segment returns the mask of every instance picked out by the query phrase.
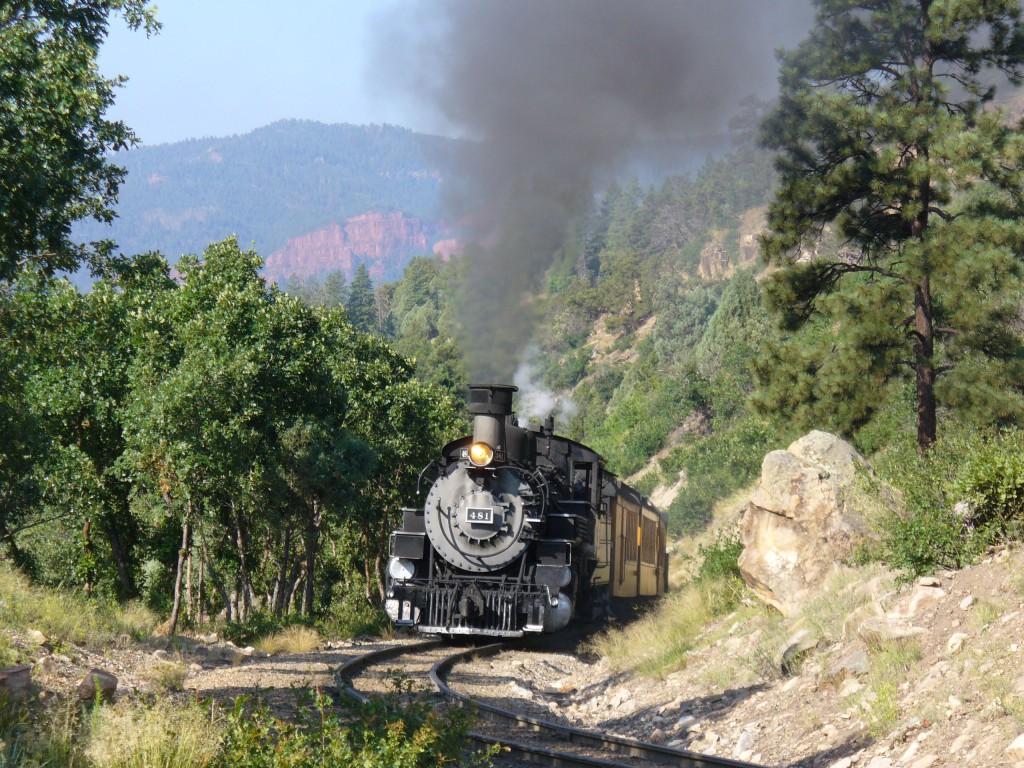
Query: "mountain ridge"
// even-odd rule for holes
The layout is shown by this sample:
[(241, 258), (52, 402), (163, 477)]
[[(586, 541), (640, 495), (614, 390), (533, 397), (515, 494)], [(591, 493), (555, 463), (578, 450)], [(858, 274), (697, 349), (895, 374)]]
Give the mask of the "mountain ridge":
[[(268, 270), (268, 277), (307, 276), (335, 268), (351, 273), (365, 260), (378, 276), (396, 277), (410, 256), (431, 251), (432, 240), (452, 237), (442, 221), (440, 190), (459, 140), (422, 134), (392, 125), (327, 124), (304, 120), (282, 120), (242, 135), (204, 138), (138, 148), (115, 154), (113, 162), (127, 170), (112, 225), (85, 221), (74, 230), (79, 241), (113, 239), (124, 254), (158, 250), (174, 262), (184, 253), (201, 253), (207, 245), (234, 234), (242, 244), (251, 244), (266, 258), (291, 250), (288, 275)], [(336, 226), (344, 230), (364, 218), (407, 222), (407, 226), (387, 230), (388, 251), (365, 244), (336, 253), (336, 264), (321, 251), (308, 264), (294, 242)], [(409, 241), (395, 236), (408, 230)]]

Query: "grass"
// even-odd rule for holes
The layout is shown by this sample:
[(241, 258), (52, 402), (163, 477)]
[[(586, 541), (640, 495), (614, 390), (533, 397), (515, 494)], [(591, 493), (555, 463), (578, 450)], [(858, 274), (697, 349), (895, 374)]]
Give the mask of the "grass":
[(188, 669), (184, 663), (177, 661), (160, 661), (152, 666), (146, 673), (145, 677), (156, 685), (160, 691), (181, 691), (188, 674)]
[(643, 675), (661, 676), (685, 665), (685, 654), (697, 645), (706, 625), (712, 620), (729, 612), (736, 606), (743, 587), (733, 579), (717, 579), (693, 583), (664, 597), (655, 610), (622, 629), (614, 629), (601, 634), (591, 642), (591, 649), (606, 658), (613, 669), (635, 669)]
[(201, 768), (210, 765), (219, 752), (223, 728), (220, 715), (213, 717), (210, 711), (195, 704), (182, 706), (166, 700), (147, 705), (125, 701), (114, 705), (103, 704), (84, 711), (76, 701), (69, 700), (47, 706), (22, 704), (5, 707), (5, 716), (0, 719), (0, 766), (7, 768), (43, 768), (48, 766), (67, 768)]
[(842, 636), (843, 622), (849, 614), (872, 599), (872, 583), (876, 592), (884, 593), (894, 588), (897, 577), (880, 564), (875, 563), (858, 569), (841, 569), (833, 573), (817, 592), (815, 598), (808, 602), (798, 617), (823, 638), (838, 638)]
[(766, 613), (765, 620), (760, 626), (762, 630), (758, 641), (746, 661), (759, 679), (766, 680), (778, 679), (783, 673), (779, 666), (778, 651), (789, 637), (799, 628), (809, 629), (816, 637), (827, 641), (841, 638), (843, 634), (843, 622), (850, 613), (871, 600), (871, 584), (877, 591), (887, 591), (896, 579), (881, 566), (875, 564), (858, 569), (845, 569), (837, 571), (821, 586), (815, 598), (807, 603), (799, 614), (788, 619), (775, 612)]
[(217, 719), (197, 704), (181, 708), (165, 702), (159, 702), (151, 706), (102, 706), (93, 709), (85, 725), (87, 745), (83, 751), (91, 766), (98, 768), (150, 768), (157, 766), (168, 768), (202, 768), (214, 761), (220, 747), (221, 727)]
[[(89, 600), (74, 592), (43, 589), (32, 585), (26, 577), (5, 564), (0, 563), (0, 602), (4, 607), (0, 614), (0, 633), (36, 629), (57, 642), (68, 641), (93, 648), (117, 642), (123, 636), (138, 639), (148, 636), (160, 620), (155, 614), (139, 604), (118, 605), (112, 602)], [(5, 643), (0, 640), (0, 655), (4, 654)]]
[[(618, 670), (633, 669), (647, 676), (660, 677), (684, 665), (687, 652), (709, 641), (704, 629), (715, 619), (738, 609), (745, 589), (735, 566), (728, 572), (718, 569), (710, 575), (706, 566), (707, 560), (721, 554), (735, 541), (734, 533), (743, 496), (749, 497), (753, 486), (734, 494), (715, 505), (712, 522), (700, 535), (676, 541), (669, 548), (669, 591), (647, 615), (623, 628), (606, 631), (590, 642), (590, 649), (607, 659), (611, 667)], [(746, 619), (764, 609), (742, 609)], [(637, 648), (647, 649), (644, 653), (637, 654)]]
[(871, 667), (868, 677), (868, 684), (862, 696), (860, 704), (867, 718), (867, 728), (869, 735), (875, 738), (881, 738), (892, 732), (899, 721), (899, 685), (905, 678), (910, 669), (922, 658), (922, 652), (919, 644), (911, 641), (895, 641), (878, 644), (868, 649)]
[(669, 590), (679, 589), (694, 578), (701, 563), (700, 548), (710, 546), (724, 532), (736, 526), (741, 508), (749, 499), (755, 487), (753, 484), (728, 496), (715, 504), (712, 514), (712, 519), (707, 528), (698, 535), (690, 536), (671, 542), (669, 550)]
[(999, 618), (1001, 611), (999, 607), (991, 602), (981, 600), (976, 602), (972, 609), (972, 619), (979, 629), (989, 625)]
[(273, 655), (284, 653), (289, 654), (307, 653), (316, 650), (322, 643), (322, 639), (319, 633), (314, 629), (300, 625), (292, 625), (279, 632), (258, 639), (254, 645), (257, 650)]

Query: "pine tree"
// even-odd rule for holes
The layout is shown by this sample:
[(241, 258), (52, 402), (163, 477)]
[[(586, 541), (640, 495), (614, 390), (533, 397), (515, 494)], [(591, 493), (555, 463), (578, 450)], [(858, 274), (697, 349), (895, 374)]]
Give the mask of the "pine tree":
[[(782, 56), (780, 101), (763, 125), (763, 144), (779, 152), (780, 186), (769, 210), (769, 230), (761, 240), (766, 260), (779, 267), (768, 284), (768, 297), (789, 332), (800, 330), (761, 367), (763, 407), (800, 409), (811, 418), (845, 409), (847, 428), (864, 422), (878, 405), (880, 389), (908, 368), (915, 378), (918, 447), (925, 452), (937, 437), (937, 404), (965, 411), (985, 409), (996, 419), (1024, 415), (1024, 401), (1011, 385), (1023, 373), (1020, 337), (1009, 329), (1017, 313), (1024, 244), (1022, 185), (1023, 135), (992, 107), (995, 75), (1001, 74), (1018, 84), (1024, 71), (1024, 34), (1017, 0), (816, 0), (817, 21), (806, 41)], [(838, 237), (838, 248), (821, 248), (823, 233)]]
[(377, 312), (374, 288), (368, 269), (365, 264), (360, 264), (356, 271), (349, 288), (348, 300), (345, 306), (345, 311), (354, 328), (365, 333), (377, 333)]

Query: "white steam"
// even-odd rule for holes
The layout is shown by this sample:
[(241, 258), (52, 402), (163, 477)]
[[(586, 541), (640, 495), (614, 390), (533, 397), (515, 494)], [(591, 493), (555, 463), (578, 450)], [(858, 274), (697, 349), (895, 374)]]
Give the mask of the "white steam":
[(577, 407), (570, 397), (558, 394), (547, 388), (542, 382), (541, 369), (537, 360), (541, 350), (535, 345), (531, 345), (526, 351), (513, 377), (513, 384), (518, 387), (517, 400), (517, 413), (520, 426), (525, 426), (531, 421), (542, 421), (549, 416), (554, 416), (557, 422), (566, 420), (576, 412)]

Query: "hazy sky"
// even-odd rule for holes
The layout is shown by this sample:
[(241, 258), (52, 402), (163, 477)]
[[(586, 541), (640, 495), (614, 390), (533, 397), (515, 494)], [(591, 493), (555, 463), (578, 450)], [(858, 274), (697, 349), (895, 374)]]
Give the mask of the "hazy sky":
[[(427, 103), (438, 96), (428, 83), (452, 64), (452, 46), (463, 47), (465, 11), (453, 0), (309, 0), (288, 4), (263, 0), (158, 0), (158, 17), (164, 28), (154, 38), (128, 31), (117, 18), (101, 51), (100, 66), (105, 75), (126, 75), (130, 81), (119, 91), (110, 116), (123, 120), (149, 145), (203, 137), (245, 133), (280, 119), (294, 118), (333, 123), (390, 123), (421, 131), (462, 134), (474, 122), (447, 110), (452, 105)], [(734, 67), (746, 77), (775, 80), (770, 52), (779, 43), (777, 23), (795, 8), (810, 6), (807, 0), (646, 0), (644, 14), (634, 14), (633, 0), (600, 4), (606, 13), (617, 11), (626, 21), (656, 12), (678, 20), (694, 13), (732, 19), (733, 34), (759, 34), (765, 42), (753, 46), (756, 54), (769, 59), (755, 72)], [(557, 29), (551, 17), (577, 4), (552, 0), (554, 5), (531, 9), (532, 2), (516, 2), (504, 10), (521, 24), (505, 36), (543, 47), (546, 29)], [(625, 75), (644, 67), (619, 63), (618, 55), (636, 55), (637, 51), (619, 50), (629, 39), (629, 23), (622, 23), (607, 60)], [(482, 17), (504, 9), (505, 0), (478, 0), (469, 9)], [(497, 67), (508, 57), (506, 51), (475, 51)], [(569, 43), (593, 26), (593, 21), (569, 29)], [(680, 22), (673, 21), (663, 38), (679, 33)], [(711, 41), (723, 33), (712, 24), (706, 36)], [(418, 95), (407, 90), (410, 82), (419, 82)], [(494, 81), (481, 77), (482, 88), (493, 87)], [(738, 52), (729, 48), (730, 40), (726, 60)], [(470, 35), (486, 40), (488, 33)], [(593, 61), (594, 52), (580, 61)]]
[(302, 118), (331, 123), (390, 123), (415, 128), (413, 116), (394, 99), (384, 98), (367, 85), (367, 55), (376, 18), (401, 8), (400, 0), (304, 0), (295, 4), (258, 0), (160, 0), (158, 14), (164, 29), (148, 40), (143, 32), (130, 33), (119, 18), (114, 20), (110, 36), (101, 51), (100, 67), (107, 76), (123, 74), (131, 79), (118, 93), (111, 116), (125, 121), (147, 145), (201, 137), (244, 133), (282, 118)]

